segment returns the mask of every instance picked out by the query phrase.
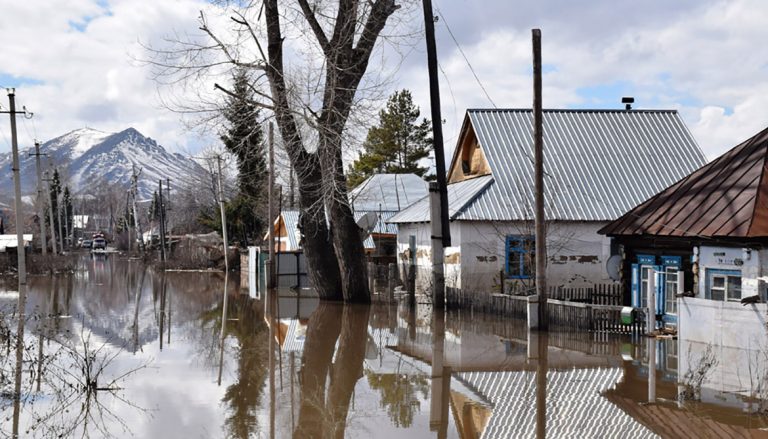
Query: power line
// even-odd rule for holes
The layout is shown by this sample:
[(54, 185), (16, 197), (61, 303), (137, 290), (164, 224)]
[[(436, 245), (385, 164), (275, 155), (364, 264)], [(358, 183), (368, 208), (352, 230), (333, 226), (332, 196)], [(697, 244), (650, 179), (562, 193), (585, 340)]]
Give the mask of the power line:
[(438, 15), (445, 25), (445, 27), (449, 34), (469, 68), (476, 81), (482, 90), (488, 100), (494, 108), (498, 108), (486, 89), (482, 82), (478, 76), (475, 70), (453, 33), (443, 14), (441, 12), (439, 8), (436, 8)]

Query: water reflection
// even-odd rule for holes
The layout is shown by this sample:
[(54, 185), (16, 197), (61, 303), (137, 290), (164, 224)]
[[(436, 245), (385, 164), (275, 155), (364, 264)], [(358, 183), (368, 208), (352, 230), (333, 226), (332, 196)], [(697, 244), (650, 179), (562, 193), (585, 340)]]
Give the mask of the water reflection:
[(73, 276), (30, 278), (23, 337), (17, 337), (16, 286), (0, 286), (0, 414), (7, 422), (0, 426), (1, 435), (48, 437), (55, 435), (133, 437), (338, 438), (438, 437), (443, 438), (572, 437), (677, 437), (694, 431), (697, 437), (715, 436), (718, 431), (737, 436), (759, 436), (768, 424), (759, 412), (760, 402), (718, 394), (721, 405), (680, 398), (677, 340), (635, 340), (617, 335), (553, 331), (547, 334), (526, 331), (524, 321), (460, 312), (435, 312), (425, 307), (323, 305), (303, 291), (279, 291), (255, 300), (240, 292), (238, 281), (219, 273), (164, 273), (140, 263), (111, 257), (84, 258)]

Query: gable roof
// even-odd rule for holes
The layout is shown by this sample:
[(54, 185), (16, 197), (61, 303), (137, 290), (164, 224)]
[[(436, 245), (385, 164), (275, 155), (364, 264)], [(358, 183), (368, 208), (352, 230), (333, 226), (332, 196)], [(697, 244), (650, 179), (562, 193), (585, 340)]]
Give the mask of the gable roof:
[(428, 194), (427, 183), (421, 178), (413, 173), (405, 174), (376, 174), (366, 179), (349, 193), (349, 199), (355, 211), (399, 211), (414, 203)]
[[(626, 211), (704, 164), (706, 159), (676, 111), (670, 110), (544, 110), (543, 117), (546, 216), (550, 220), (573, 221), (611, 221)], [(467, 199), (464, 205), (450, 207), (458, 213), (453, 220), (532, 220), (534, 203), (533, 178), (533, 117), (531, 109), (469, 109), (466, 114), (451, 167), (455, 165), (465, 136), (474, 135), (491, 170), (492, 182)], [(429, 221), (428, 199), (424, 199), (392, 218), (392, 222), (416, 222)]]
[(641, 235), (745, 238), (768, 237), (768, 179), (766, 175), (768, 171), (768, 129), (765, 129), (646, 201), (628, 212), (618, 219), (602, 228), (599, 233), (613, 235)]

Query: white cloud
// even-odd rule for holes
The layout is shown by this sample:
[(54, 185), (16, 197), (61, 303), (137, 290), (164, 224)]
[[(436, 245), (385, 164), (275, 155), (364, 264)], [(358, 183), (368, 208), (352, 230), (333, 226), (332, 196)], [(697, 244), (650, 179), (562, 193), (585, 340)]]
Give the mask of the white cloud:
[[(491, 107), (445, 28), (448, 23), (496, 105), (504, 107), (531, 107), (531, 65), (530, 28), (541, 27), (543, 34), (543, 56), (547, 71), (544, 80), (544, 107), (620, 107), (620, 93), (633, 94), (640, 108), (677, 108), (710, 159), (762, 128), (768, 119), (764, 96), (768, 88), (765, 72), (768, 62), (768, 27), (768, 5), (758, 0), (663, 1), (649, 0), (644, 2), (600, 0), (588, 4), (563, 0), (515, 2), (495, 0), (483, 1), (436, 1), (441, 18), (436, 24), (441, 68), (441, 94), (447, 150), (452, 150), (466, 107)], [(179, 115), (164, 109), (148, 67), (133, 60), (147, 57), (139, 41), (156, 46), (168, 35), (198, 35), (197, 11), (214, 8), (203, 0), (114, 0), (107, 3), (98, 0), (9, 2), (0, 18), (0, 38), (9, 43), (0, 46), (0, 58), (11, 61), (0, 66), (0, 83), (10, 75), (40, 81), (18, 86), (17, 100), (36, 113), (34, 128), (43, 140), (87, 124), (107, 132), (133, 126), (171, 149), (195, 149), (202, 142), (181, 123)], [(390, 90), (409, 88), (425, 116), (429, 114), (428, 87), (419, 8), (410, 7), (392, 20), (400, 26), (388, 32), (396, 43), (372, 61), (370, 71), (387, 81), (390, 72), (397, 69)], [(195, 88), (175, 88), (176, 98), (208, 92), (209, 84), (201, 83)], [(31, 142), (32, 125), (28, 121), (19, 126), (22, 144)], [(228, 17), (210, 13), (212, 21), (225, 28)], [(7, 139), (7, 122), (0, 121), (0, 129)], [(299, 46), (295, 46), (297, 57), (305, 56)], [(254, 48), (248, 46), (243, 52), (253, 54)], [(9, 149), (0, 142), (0, 152)]]

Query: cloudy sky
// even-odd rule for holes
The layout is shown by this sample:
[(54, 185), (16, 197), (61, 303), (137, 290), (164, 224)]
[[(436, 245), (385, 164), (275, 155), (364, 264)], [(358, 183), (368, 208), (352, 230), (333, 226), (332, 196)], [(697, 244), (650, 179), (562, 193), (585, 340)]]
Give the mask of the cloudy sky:
[[(531, 107), (531, 27), (543, 29), (544, 108), (621, 108), (620, 98), (627, 95), (636, 97), (636, 108), (678, 109), (703, 151), (711, 159), (768, 125), (768, 26), (768, 4), (759, 0), (712, 1), (708, 0), (650, 0), (642, 1), (593, 0), (589, 2), (526, 0), (433, 0), (440, 18), (436, 25), (441, 71), (441, 95), (447, 149), (451, 150), (466, 107)], [(20, 146), (27, 147), (35, 136), (42, 141), (84, 126), (111, 132), (132, 126), (172, 150), (194, 152), (214, 139), (189, 131), (178, 114), (164, 108), (160, 98), (168, 98), (168, 87), (158, 87), (143, 59), (148, 59), (143, 45), (161, 47), (170, 35), (197, 35), (199, 9), (212, 10), (210, 3), (198, 0), (33, 0), (4, 3), (0, 17), (0, 87), (16, 87), (17, 102), (36, 114), (32, 120), (19, 121)], [(417, 4), (401, 11), (404, 17), (395, 17), (399, 27), (388, 31), (401, 36), (373, 62), (385, 64), (389, 89), (409, 88), (425, 114), (429, 113), (424, 49), (420, 39), (420, 10)], [(10, 130), (6, 115), (0, 122), (0, 152), (10, 151)], [(174, 89), (175, 98), (196, 91)], [(7, 109), (7, 98), (2, 94), (0, 105)]]

